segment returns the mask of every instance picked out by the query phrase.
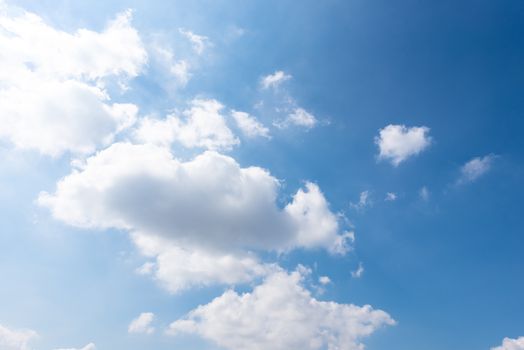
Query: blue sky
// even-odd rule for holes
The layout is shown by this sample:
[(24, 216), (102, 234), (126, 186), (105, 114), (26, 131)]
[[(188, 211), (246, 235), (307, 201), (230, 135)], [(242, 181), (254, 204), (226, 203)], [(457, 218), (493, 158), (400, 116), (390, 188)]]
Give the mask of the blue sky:
[(524, 4), (520, 1), (302, 1), (103, 1), (0, 1), (0, 291), (0, 350), (189, 349), (361, 349), (524, 349), (522, 224), (524, 160), (522, 111)]

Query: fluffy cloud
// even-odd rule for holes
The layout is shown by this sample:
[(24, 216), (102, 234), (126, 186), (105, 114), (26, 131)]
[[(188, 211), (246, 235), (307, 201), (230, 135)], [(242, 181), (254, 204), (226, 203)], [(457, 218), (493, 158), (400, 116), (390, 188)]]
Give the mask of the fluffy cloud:
[(263, 137), (270, 138), (269, 129), (260, 123), (255, 117), (251, 116), (247, 113), (238, 111), (233, 111), (232, 115), (238, 127), (246, 136), (251, 138), (259, 136)]
[(116, 133), (133, 124), (136, 118), (137, 108), (131, 104), (107, 104), (108, 96), (101, 90), (78, 81), (70, 80), (61, 82), (36, 80), (28, 82), (23, 88), (13, 87), (0, 91), (0, 114), (3, 120), (0, 126), (0, 138), (8, 139), (17, 147), (23, 149), (35, 149), (44, 154), (57, 156), (66, 151), (78, 153), (91, 153), (99, 146), (109, 144), (113, 139)]
[(85, 346), (81, 348), (68, 348), (54, 349), (57, 350), (96, 350), (96, 347), (94, 343), (90, 343)]
[(147, 313), (142, 313), (135, 319), (131, 322), (128, 328), (128, 333), (137, 333), (150, 334), (154, 333), (155, 329), (151, 325), (154, 319), (154, 314), (150, 312), (145, 312)]
[(0, 84), (0, 113), (2, 120), (0, 127), (0, 137), (23, 149), (34, 149), (46, 154), (55, 156), (67, 151), (82, 153), (92, 152), (96, 147), (110, 143), (115, 134), (132, 124), (136, 117), (137, 109), (135, 105), (110, 103), (110, 98), (104, 87), (106, 79), (112, 78), (120, 80), (137, 76), (148, 59), (136, 30), (131, 25), (131, 12), (126, 12), (118, 16), (101, 32), (94, 32), (83, 28), (72, 34), (55, 29), (34, 14), (19, 10), (15, 16), (9, 7), (3, 5), (0, 9), (0, 53)]
[(282, 129), (292, 126), (296, 126), (303, 127), (307, 129), (310, 129), (317, 125), (318, 122), (314, 115), (313, 115), (302, 108), (298, 107), (292, 110), (284, 119), (274, 122), (274, 125), (279, 128)]
[(284, 251), (300, 247), (307, 248), (323, 247), (334, 253), (346, 253), (353, 238), (353, 233), (342, 233), (336, 215), (330, 211), (328, 203), (317, 185), (308, 183), (294, 195), (292, 201), (280, 210), (276, 203), (280, 182), (262, 168), (254, 167), (243, 168), (232, 158), (210, 151), (204, 153), (189, 161), (183, 162), (173, 158), (168, 149), (152, 145), (134, 145), (126, 143), (117, 143), (87, 159), (86, 163), (60, 181), (54, 194), (42, 193), (37, 202), (49, 208), (55, 218), (77, 227), (106, 229), (111, 228), (124, 229), (133, 232), (134, 241), (146, 254), (157, 258), (157, 266), (148, 268), (173, 291), (194, 284), (205, 284), (209, 282), (234, 283), (265, 274), (267, 269), (252, 255), (245, 253), (246, 249)]
[(524, 350), (524, 337), (520, 337), (516, 339), (506, 338), (504, 338), (502, 345), (497, 347), (491, 348), (491, 350)]
[(265, 76), (261, 79), (261, 86), (263, 89), (274, 88), (278, 87), (279, 85), (288, 80), (292, 78), (292, 76), (285, 73), (286, 72), (280, 71), (276, 71), (275, 73)]
[(379, 159), (384, 159), (390, 161), (394, 166), (398, 166), (402, 162), (410, 157), (418, 154), (428, 147), (431, 142), (431, 138), (428, 136), (430, 129), (424, 126), (420, 127), (407, 127), (403, 125), (389, 125), (379, 131), (379, 136), (375, 138), (375, 142), (379, 147)]
[(134, 134), (136, 140), (145, 143), (167, 146), (174, 142), (178, 142), (189, 149), (194, 147), (212, 149), (230, 149), (239, 143), (239, 141), (228, 127), (223, 116), (220, 113), (223, 108), (222, 104), (215, 100), (194, 99), (191, 103), (191, 107), (183, 112), (183, 118), (171, 115), (162, 120), (147, 118), (143, 119)]
[(171, 334), (186, 333), (195, 334), (212, 341), (222, 347), (233, 350), (258, 350), (273, 349), (277, 350), (300, 349), (321, 349), (326, 348), (330, 350), (341, 349), (353, 350), (362, 349), (361, 339), (369, 335), (382, 326), (395, 324), (394, 320), (386, 313), (380, 310), (374, 310), (368, 305), (362, 307), (351, 305), (320, 301), (312, 297), (310, 292), (302, 286), (303, 275), (297, 271), (290, 273), (279, 271), (268, 276), (265, 281), (250, 293), (239, 294), (230, 289), (206, 305), (200, 306), (191, 312), (184, 318), (173, 322), (167, 331)]
[(28, 330), (16, 330), (10, 329), (4, 326), (0, 325), (0, 349), (5, 350), (30, 350), (29, 344), (33, 339), (37, 337), (36, 331)]
[(472, 159), (465, 164), (461, 168), (461, 176), (459, 180), (459, 183), (473, 182), (474, 181), (489, 171), (496, 156), (492, 154), (481, 157), (477, 157)]
[(320, 284), (325, 285), (329, 284), (331, 283), (331, 279), (327, 276), (320, 276), (319, 279), (318, 278)]
[(137, 270), (142, 275), (152, 275), (156, 281), (171, 293), (176, 293), (194, 287), (208, 286), (214, 284), (234, 285), (240, 283), (247, 283), (258, 277), (264, 276), (275, 268), (271, 265), (262, 264), (254, 254), (237, 252), (233, 253), (216, 252), (208, 249), (188, 248), (183, 248), (175, 244), (168, 239), (148, 234), (133, 233), (133, 242), (145, 256), (154, 258), (156, 262), (147, 262)]

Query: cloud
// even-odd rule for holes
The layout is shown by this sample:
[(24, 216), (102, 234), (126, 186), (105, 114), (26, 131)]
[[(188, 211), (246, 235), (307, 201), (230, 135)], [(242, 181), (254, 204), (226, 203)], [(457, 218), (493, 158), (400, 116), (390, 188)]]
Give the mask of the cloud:
[(407, 127), (403, 125), (391, 125), (391, 124), (378, 131), (380, 135), (374, 139), (379, 148), (379, 159), (390, 161), (394, 166), (398, 166), (399, 164), (407, 159), (420, 153), (430, 145), (432, 139), (428, 136), (430, 129), (424, 126), (420, 127)]
[(0, 324), (0, 349), (5, 350), (30, 350), (29, 343), (37, 337), (37, 333), (32, 330), (18, 330), (10, 329)]
[(192, 43), (194, 51), (199, 55), (201, 55), (207, 47), (211, 45), (211, 44), (208, 37), (204, 36), (198, 35), (188, 30), (186, 30), (181, 28), (180, 27), (179, 32)]
[(289, 75), (282, 71), (276, 71), (275, 73), (265, 76), (261, 79), (261, 85), (262, 89), (275, 88), (279, 86), (284, 82), (291, 79), (292, 77), (293, 76)]
[(90, 343), (85, 346), (81, 348), (68, 348), (54, 349), (57, 350), (96, 350), (96, 347), (94, 343)]
[(128, 333), (146, 334), (150, 334), (154, 333), (155, 329), (151, 325), (154, 319), (154, 314), (150, 312), (145, 312), (147, 313), (142, 313), (135, 319), (131, 322), (128, 328)]
[(190, 104), (190, 108), (182, 112), (183, 119), (171, 114), (162, 120), (150, 118), (143, 118), (134, 133), (135, 139), (140, 142), (166, 146), (170, 146), (173, 142), (177, 142), (185, 147), (190, 148), (205, 148), (214, 150), (221, 149), (228, 150), (239, 143), (239, 141), (228, 127), (225, 121), (224, 116), (220, 113), (224, 106), (216, 100), (208, 99), (193, 99)]
[(360, 193), (360, 194), (358, 203), (350, 203), (350, 207), (356, 210), (362, 210), (366, 208), (371, 206), (372, 204), (371, 200), (369, 196), (369, 191), (364, 191)]
[(150, 51), (152, 54), (152, 58), (166, 71), (174, 78), (176, 83), (180, 86), (184, 87), (190, 80), (192, 75), (190, 71), (190, 65), (187, 60), (182, 59), (176, 60), (174, 54), (171, 49), (167, 47), (165, 43), (160, 44), (155, 43), (151, 46)]
[(362, 262), (359, 262), (358, 268), (354, 271), (351, 272), (351, 276), (354, 278), (360, 278), (363, 274), (365, 270), (363, 265)]
[(394, 201), (398, 198), (397, 197), (396, 193), (391, 192), (387, 192), (389, 193), (386, 193), (386, 196), (384, 200), (387, 201)]
[(138, 75), (147, 61), (147, 54), (136, 31), (131, 25), (131, 11), (118, 15), (101, 33), (82, 29), (72, 34), (58, 30), (48, 25), (37, 15), (20, 10), (15, 11), (4, 5), (0, 10), (0, 52), (8, 52), (10, 55), (0, 55), (0, 113), (2, 120), (0, 127), (0, 139), (4, 139), (21, 149), (33, 149), (48, 155), (57, 156), (68, 151), (76, 153), (92, 153), (97, 147), (109, 144), (117, 133), (130, 126), (136, 120), (137, 108), (134, 104), (111, 103), (109, 94), (104, 87), (109, 79), (121, 81)]
[(319, 279), (319, 283), (323, 285), (326, 285), (331, 283), (331, 279), (327, 276), (320, 276)]
[(461, 175), (458, 181), (460, 183), (464, 183), (473, 182), (486, 173), (490, 170), (493, 162), (496, 157), (497, 156), (490, 154), (483, 157), (477, 157), (472, 159), (465, 164), (461, 168)]
[(273, 265), (261, 263), (256, 255), (249, 253), (236, 252), (230, 253), (218, 252), (206, 249), (180, 247), (168, 239), (148, 234), (140, 234), (136, 233), (132, 235), (135, 244), (143, 255), (154, 258), (156, 262), (147, 262), (138, 269), (139, 274), (150, 275), (164, 288), (174, 294), (193, 287), (209, 286), (215, 284), (232, 285), (250, 282), (257, 278), (264, 276), (274, 269)]
[(425, 186), (423, 186), (419, 191), (419, 195), (422, 200), (427, 201), (429, 200), (430, 194), (430, 193), (427, 187)]
[(506, 338), (505, 337), (501, 346), (491, 348), (491, 350), (524, 350), (524, 337), (520, 337), (516, 339)]
[(292, 110), (292, 112), (287, 115), (287, 117), (282, 120), (276, 121), (272, 124), (281, 129), (287, 128), (291, 126), (296, 126), (303, 127), (307, 129), (310, 129), (317, 125), (318, 122), (314, 115), (313, 115), (302, 108), (298, 107)]
[(261, 137), (270, 138), (269, 129), (260, 123), (256, 118), (252, 116), (247, 113), (238, 111), (232, 111), (232, 115), (239, 129), (248, 137), (252, 138), (260, 136)]
[(253, 289), (251, 293), (239, 294), (230, 289), (209, 303), (193, 310), (187, 316), (172, 323), (167, 333), (174, 335), (181, 333), (195, 334), (213, 342), (222, 347), (232, 350), (259, 350), (272, 349), (277, 350), (300, 349), (346, 349), (351, 350), (364, 349), (360, 339), (370, 335), (379, 328), (386, 325), (392, 325), (396, 322), (386, 313), (380, 310), (374, 310), (368, 305), (361, 307), (349, 304), (320, 301), (312, 297), (310, 292), (302, 286), (303, 275), (297, 271), (290, 273), (279, 271), (268, 276), (264, 282)]
[[(205, 275), (227, 276), (220, 272), (218, 266), (226, 271), (238, 271), (232, 274), (243, 281), (246, 271), (255, 275), (264, 273), (256, 259), (246, 254), (246, 250), (286, 251), (297, 248), (324, 248), (333, 253), (345, 254), (355, 236), (349, 232), (342, 232), (337, 216), (330, 211), (328, 202), (316, 184), (306, 183), (304, 188), (297, 191), (290, 202), (281, 209), (276, 201), (280, 184), (267, 170), (257, 167), (242, 168), (234, 159), (209, 150), (189, 161), (183, 162), (174, 158), (168, 149), (151, 145), (134, 145), (126, 143), (117, 143), (87, 159), (86, 163), (58, 182), (55, 194), (41, 193), (37, 203), (50, 209), (55, 218), (77, 227), (105, 229), (113, 228), (127, 230), (136, 234), (135, 240), (141, 248), (145, 246), (148, 238), (153, 241), (168, 240), (177, 248), (169, 248), (168, 243), (163, 243), (150, 254), (157, 257), (158, 268), (157, 276), (162, 276), (162, 270), (196, 279), (202, 277), (203, 283), (208, 279), (222, 281), (223, 277), (210, 277)], [(192, 267), (179, 262), (185, 259), (203, 262)], [(176, 267), (163, 268), (162, 263)], [(214, 263), (213, 260), (222, 261), (222, 265)], [(181, 287), (188, 282), (182, 278)], [(203, 269), (199, 274), (197, 265)]]

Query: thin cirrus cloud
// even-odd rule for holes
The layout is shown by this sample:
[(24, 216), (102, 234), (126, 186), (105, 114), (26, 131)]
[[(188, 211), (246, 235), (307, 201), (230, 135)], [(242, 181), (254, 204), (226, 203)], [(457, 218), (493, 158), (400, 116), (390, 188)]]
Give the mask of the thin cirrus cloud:
[(494, 154), (490, 154), (482, 157), (476, 157), (472, 159), (463, 165), (460, 170), (461, 175), (458, 181), (459, 184), (462, 184), (476, 181), (479, 178), (488, 172), (491, 168), (494, 161), (496, 157)]
[(397, 166), (409, 158), (413, 156), (417, 155), (427, 148), (431, 143), (431, 139), (429, 135), (430, 128), (424, 126), (418, 127), (407, 127), (404, 125), (393, 125), (391, 124), (379, 130), (379, 136), (375, 137), (375, 142), (379, 148), (378, 159), (389, 161), (392, 165)]
[(316, 300), (302, 284), (304, 275), (298, 270), (290, 273), (278, 271), (268, 276), (263, 283), (255, 287), (252, 292), (242, 294), (229, 290), (209, 303), (196, 308), (185, 317), (173, 322), (168, 329), (168, 334), (196, 334), (215, 343), (223, 348), (231, 350), (260, 350), (271, 349), (278, 350), (301, 349), (307, 350), (332, 349), (363, 350), (361, 340), (383, 326), (396, 324), (394, 320), (382, 310), (375, 310), (368, 305), (361, 307), (349, 304), (343, 304)]
[[(269, 269), (254, 257), (246, 254), (246, 249), (277, 251), (288, 251), (293, 249), (322, 247), (336, 254), (344, 254), (353, 240), (353, 234), (342, 230), (335, 214), (330, 211), (328, 203), (316, 183), (306, 183), (305, 188), (298, 190), (291, 201), (282, 210), (275, 204), (280, 182), (266, 170), (258, 167), (243, 168), (232, 158), (210, 151), (206, 152), (187, 162), (176, 160), (168, 149), (151, 145), (137, 145), (118, 143), (88, 159), (85, 164), (60, 181), (54, 194), (42, 193), (37, 203), (50, 209), (55, 218), (77, 227), (105, 229), (114, 228), (127, 230), (133, 233), (137, 247), (156, 259), (155, 277), (175, 291), (194, 285), (205, 285), (215, 281), (233, 283), (232, 276), (238, 276), (239, 283), (261, 275)], [(224, 280), (221, 276), (225, 276), (212, 261), (222, 261), (233, 273)], [(191, 267), (177, 262), (190, 257), (199, 263), (192, 273)], [(143, 203), (149, 203), (145, 211)]]
[(175, 115), (170, 115), (163, 119), (143, 118), (137, 127), (134, 131), (134, 137), (138, 142), (155, 144), (169, 147), (172, 143), (177, 142), (187, 148), (201, 148), (215, 150), (228, 150), (235, 146), (240, 142), (227, 125), (224, 116), (220, 113), (224, 106), (219, 102), (212, 99), (193, 99), (190, 103), (190, 107), (182, 112), (182, 118)]
[(108, 78), (122, 82), (139, 74), (147, 62), (147, 54), (137, 32), (131, 25), (131, 11), (118, 15), (101, 33), (83, 29), (71, 34), (55, 29), (47, 24), (37, 15), (23, 11), (17, 11), (15, 16), (11, 15), (12, 8), (5, 6), (0, 9), (0, 51), (10, 54), (0, 56), (0, 113), (4, 118), (0, 126), (0, 137), (21, 149), (31, 149), (47, 155), (58, 156), (65, 152), (82, 153), (91, 153), (98, 147), (110, 144), (115, 135), (135, 122), (138, 109), (133, 103), (111, 103), (109, 95), (104, 86)]
[(504, 338), (503, 341), (502, 345), (495, 347), (491, 348), (491, 350), (524, 350), (524, 337), (520, 337), (515, 339), (509, 338)]

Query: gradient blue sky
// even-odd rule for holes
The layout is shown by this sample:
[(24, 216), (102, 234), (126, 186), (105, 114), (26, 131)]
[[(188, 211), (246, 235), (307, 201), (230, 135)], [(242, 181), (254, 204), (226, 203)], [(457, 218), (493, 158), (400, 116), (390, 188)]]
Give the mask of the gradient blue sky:
[[(277, 203), (281, 209), (307, 180), (318, 184), (332, 212), (346, 216), (342, 225), (356, 233), (352, 251), (340, 257), (321, 249), (297, 249), (281, 255), (271, 251), (259, 252), (261, 259), (293, 272), (299, 263), (312, 269), (311, 279), (329, 275), (331, 282), (322, 294), (309, 287), (315, 299), (370, 306), (387, 312), (397, 324), (383, 327), (362, 340), (368, 350), (490, 349), (501, 344), (503, 339), (524, 336), (523, 220), (524, 196), (523, 86), (524, 80), (524, 2), (516, 0), (436, 1), (421, 0), (269, 1), (64, 1), (7, 1), (8, 6), (35, 13), (56, 30), (73, 33), (80, 27), (99, 32), (120, 12), (133, 8), (132, 24), (145, 44), (156, 41), (190, 63), (191, 76), (186, 85), (171, 81), (159, 65), (153, 64), (128, 81), (128, 91), (107, 85), (112, 101), (137, 104), (140, 118), (151, 115), (162, 119), (169, 111), (183, 111), (194, 97), (219, 100), (228, 109), (247, 111), (270, 129), (271, 138), (245, 139), (229, 116), (228, 124), (242, 144), (222, 152), (235, 159), (242, 167), (260, 166), (284, 182)], [(54, 193), (57, 181), (71, 173), (71, 159), (87, 158), (67, 151), (54, 157), (18, 147), (0, 132), (0, 325), (12, 329), (31, 329), (38, 333), (28, 349), (43, 350), (83, 346), (93, 341), (97, 349), (220, 349), (214, 342), (195, 335), (165, 336), (167, 325), (223, 293), (228, 285), (216, 284), (171, 294), (151, 278), (135, 273), (144, 260), (124, 229), (94, 230), (75, 228), (51, 216), (50, 210), (36, 203), (40, 192)], [(429, 128), (430, 145), (396, 165), (381, 157), (376, 139), (387, 124)], [(295, 125), (280, 129), (272, 124), (286, 116), (282, 109), (298, 107), (308, 111), (317, 121), (313, 128)], [(154, 312), (154, 334), (128, 334), (128, 324), (142, 312)], [(209, 38), (203, 54), (196, 53), (180, 28)], [(280, 70), (292, 76), (275, 88), (261, 89), (261, 79)], [(468, 162), (486, 157), (485, 169), (467, 180), (463, 168)], [(190, 159), (203, 150), (174, 145), (171, 152), (182, 159)], [(253, 284), (238, 283), (236, 290), (251, 291)], [(367, 191), (369, 200), (358, 205), (361, 193)], [(360, 264), (365, 270), (360, 277), (352, 276)], [(387, 192), (397, 195), (394, 201), (385, 201)]]

